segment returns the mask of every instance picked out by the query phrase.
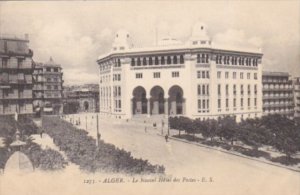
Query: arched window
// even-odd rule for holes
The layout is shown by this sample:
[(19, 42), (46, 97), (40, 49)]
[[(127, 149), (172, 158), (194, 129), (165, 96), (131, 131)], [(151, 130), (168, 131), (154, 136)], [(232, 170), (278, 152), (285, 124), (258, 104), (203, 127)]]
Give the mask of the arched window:
[(184, 59), (183, 55), (180, 55), (180, 64), (184, 64)]
[(167, 64), (171, 64), (171, 57), (169, 55), (167, 58)]
[(161, 64), (164, 65), (165, 63), (165, 59), (163, 55), (161, 58)]
[(155, 57), (155, 65), (159, 65), (159, 62), (158, 57)]
[(135, 59), (133, 58), (131, 58), (131, 66), (135, 66)]
[(179, 63), (177, 61), (177, 57), (176, 54), (173, 58), (173, 63), (175, 64)]
[(149, 65), (153, 65), (152, 57), (149, 57)]
[(147, 61), (145, 57), (143, 59), (143, 65), (147, 65)]
[(141, 65), (141, 61), (139, 57), (137, 61), (137, 66), (140, 66)]

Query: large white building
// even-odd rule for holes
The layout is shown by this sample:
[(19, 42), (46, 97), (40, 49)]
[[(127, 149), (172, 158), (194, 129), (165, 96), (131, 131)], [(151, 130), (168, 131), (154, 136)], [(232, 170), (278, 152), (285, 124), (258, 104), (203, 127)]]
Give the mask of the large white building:
[(215, 118), (226, 115), (235, 115), (238, 121), (242, 118), (249, 118), (260, 117), (262, 113), (262, 53), (258, 49), (254, 50), (226, 49), (215, 45), (207, 34), (206, 27), (203, 23), (198, 22), (193, 27), (191, 36), (185, 44), (173, 38), (166, 38), (158, 42), (157, 46), (144, 48), (134, 48), (131, 42), (131, 38), (128, 32), (122, 30), (117, 33), (111, 51), (107, 54), (100, 56), (97, 61), (99, 66), (100, 108), (100, 114), (119, 118), (123, 118), (127, 119), (140, 115), (144, 115), (149, 117), (153, 115), (182, 115), (193, 118)]

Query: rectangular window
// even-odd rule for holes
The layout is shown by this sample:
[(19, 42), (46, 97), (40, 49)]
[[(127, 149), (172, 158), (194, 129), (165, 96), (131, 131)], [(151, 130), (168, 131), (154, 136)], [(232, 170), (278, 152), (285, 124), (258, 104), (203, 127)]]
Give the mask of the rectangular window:
[(217, 74), (217, 78), (220, 79), (221, 77), (221, 71), (218, 71)]
[(205, 100), (202, 100), (202, 103), (203, 109), (206, 109), (206, 104)]
[(248, 95), (252, 94), (251, 93), (251, 89), (249, 84), (248, 86)]
[(207, 109), (209, 109), (209, 100), (207, 98)]
[(138, 79), (142, 79), (143, 78), (143, 74), (141, 73), (136, 73), (136, 78)]
[(197, 94), (200, 95), (201, 95), (201, 85), (198, 85), (197, 88)]
[(6, 58), (2, 58), (2, 66), (3, 68), (7, 68), (8, 63), (8, 59)]
[(47, 90), (51, 90), (51, 86), (47, 85)]
[(257, 106), (257, 98), (254, 98), (254, 106)]
[(221, 99), (218, 99), (218, 109), (221, 109)]
[(118, 95), (120, 98), (121, 94), (121, 88), (122, 87), (118, 86)]
[(233, 72), (233, 79), (236, 79), (236, 72)]
[(226, 99), (226, 108), (230, 107), (229, 106), (229, 101), (230, 100)]
[(209, 95), (209, 85), (207, 85), (207, 95)]
[(210, 79), (208, 78), (210, 78), (209, 71), (207, 71), (206, 74), (206, 78)]
[(202, 85), (202, 94), (205, 95), (206, 95), (206, 89), (205, 85)]
[(241, 94), (242, 95), (244, 95), (244, 89), (243, 85), (240, 86)]
[(198, 99), (198, 109), (201, 109), (201, 100)]
[(205, 71), (202, 71), (202, 78), (206, 78), (205, 75)]
[(236, 95), (236, 85), (233, 85), (233, 94)]
[(218, 84), (218, 94), (220, 97), (221, 93), (221, 86), (222, 85)]
[(225, 78), (228, 79), (229, 75), (229, 73), (227, 72), (225, 72)]
[(250, 98), (248, 98), (248, 107), (252, 106), (251, 105), (250, 102)]
[(250, 79), (250, 73), (247, 73), (247, 79)]
[(241, 72), (240, 75), (240, 79), (243, 79), (243, 72)]
[(18, 58), (18, 67), (22, 67), (23, 63), (23, 59)]
[(241, 106), (243, 109), (243, 98), (241, 98)]
[(179, 72), (172, 72), (172, 77), (179, 77)]
[(230, 95), (229, 94), (229, 87), (227, 83), (226, 88), (226, 96)]
[(254, 73), (254, 79), (257, 80), (257, 73)]
[(160, 78), (160, 72), (154, 72), (153, 75), (154, 78)]
[(236, 108), (236, 98), (234, 98), (233, 101), (233, 107)]
[(257, 93), (257, 85), (255, 83), (254, 88), (254, 92), (256, 96)]
[(197, 71), (197, 78), (201, 78), (201, 71)]

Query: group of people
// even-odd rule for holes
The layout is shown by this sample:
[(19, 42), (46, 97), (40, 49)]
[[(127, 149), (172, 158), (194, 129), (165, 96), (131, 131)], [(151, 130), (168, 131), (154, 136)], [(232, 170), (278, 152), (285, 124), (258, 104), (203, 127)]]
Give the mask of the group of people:
[[(145, 125), (144, 129), (145, 133), (147, 133), (147, 129), (146, 120), (144, 120), (144, 125)], [(167, 142), (168, 142), (169, 137), (167, 133), (165, 136), (166, 143)], [(153, 124), (154, 129), (155, 128), (156, 130), (157, 125), (155, 121)], [(164, 128), (164, 124), (165, 124), (163, 119), (162, 122), (162, 130)]]

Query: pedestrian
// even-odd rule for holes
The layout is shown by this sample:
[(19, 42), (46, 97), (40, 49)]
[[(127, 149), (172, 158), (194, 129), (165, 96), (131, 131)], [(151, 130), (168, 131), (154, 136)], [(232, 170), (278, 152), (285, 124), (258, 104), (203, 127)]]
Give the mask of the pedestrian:
[(166, 133), (165, 138), (166, 142), (168, 142), (168, 135)]
[(43, 129), (40, 133), (40, 137), (42, 138), (42, 136), (44, 132), (44, 131)]

